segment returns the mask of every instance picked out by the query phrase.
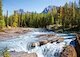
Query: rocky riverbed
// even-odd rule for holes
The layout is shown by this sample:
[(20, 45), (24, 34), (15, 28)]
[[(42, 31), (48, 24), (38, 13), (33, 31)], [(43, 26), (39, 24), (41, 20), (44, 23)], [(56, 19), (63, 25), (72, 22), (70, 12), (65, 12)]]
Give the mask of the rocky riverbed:
[(24, 34), (32, 31), (32, 28), (4, 28), (0, 33), (0, 40), (3, 40), (12, 39)]
[[(26, 57), (24, 56), (28, 57), (32, 57), (30, 56), (37, 57), (60, 57), (62, 52), (64, 53), (66, 52), (63, 52), (64, 48), (65, 47), (71, 45), (75, 47), (76, 45), (75, 46), (75, 41), (76, 37), (75, 34), (70, 34), (72, 33), (67, 34), (63, 33), (65, 34), (61, 33), (56, 33), (49, 31), (44, 30), (46, 29), (36, 28), (14, 28), (12, 29), (5, 29), (3, 33), (2, 31), (0, 34), (0, 41), (1, 39), (0, 44), (0, 51), (1, 53), (4, 49), (5, 48), (7, 47), (9, 52), (10, 52), (11, 56), (14, 57)], [(70, 47), (68, 48), (72, 48), (73, 47)], [(75, 48), (71, 49), (73, 50)]]

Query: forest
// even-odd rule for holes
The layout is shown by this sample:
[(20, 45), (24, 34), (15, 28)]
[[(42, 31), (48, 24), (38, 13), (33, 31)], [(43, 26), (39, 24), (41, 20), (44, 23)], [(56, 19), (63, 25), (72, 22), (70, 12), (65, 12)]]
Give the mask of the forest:
[(53, 8), (50, 12), (49, 10), (48, 13), (39, 13), (33, 12), (19, 13), (15, 10), (14, 9), (14, 14), (12, 15), (8, 15), (8, 11), (7, 11), (5, 16), (3, 16), (2, 11), (3, 11), (2, 8), (2, 0), (0, 0), (0, 28), (9, 27), (28, 27), (41, 28), (39, 27), (44, 28), (46, 28), (46, 26), (51, 25), (60, 25), (64, 28), (68, 28), (77, 27), (78, 31), (80, 28), (80, 7), (77, 7), (77, 6), (76, 2), (72, 2), (70, 6), (67, 2), (64, 6), (62, 6)]

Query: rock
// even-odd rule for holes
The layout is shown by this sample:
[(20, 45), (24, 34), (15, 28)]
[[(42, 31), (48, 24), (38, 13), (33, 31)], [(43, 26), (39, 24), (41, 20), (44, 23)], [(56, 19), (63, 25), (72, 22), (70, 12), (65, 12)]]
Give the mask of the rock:
[(40, 45), (40, 43), (38, 42), (34, 43), (32, 43), (31, 47), (41, 46)]
[(48, 40), (41, 40), (41, 41), (33, 43), (32, 43), (31, 47), (34, 47), (44, 45), (48, 43)]
[(53, 43), (57, 41), (51, 40), (48, 42)]
[(77, 40), (80, 46), (80, 34), (75, 35), (77, 36)]
[(51, 34), (47, 34), (49, 35), (45, 35), (50, 38), (50, 37), (54, 37), (56, 35)]
[(48, 42), (48, 40), (43, 40), (41, 41), (40, 42), (40, 46), (43, 45), (47, 44)]
[(78, 57), (80, 57), (80, 34), (75, 35), (77, 36), (76, 41), (76, 49)]
[[(20, 52), (10, 52), (10, 56), (13, 57), (38, 57), (36, 53), (32, 53)], [(0, 57), (3, 57), (2, 53), (1, 55), (0, 53)]]
[(60, 56), (61, 57), (77, 57), (77, 54), (75, 48), (72, 46), (69, 46), (65, 47)]
[(64, 38), (60, 38), (55, 42), (59, 43), (64, 41)]
[(18, 52), (20, 53), (11, 53), (11, 57), (36, 57), (38, 56), (34, 53), (30, 53), (20, 52), (22, 53)]
[(14, 33), (20, 34), (23, 32), (19, 30)]
[(59, 43), (64, 41), (64, 38), (56, 37), (58, 38), (54, 38), (48, 41), (51, 43), (54, 43), (55, 42)]
[(56, 38), (52, 38), (54, 39), (50, 39), (49, 42), (52, 43), (56, 42), (58, 39)]
[(51, 38), (55, 36), (56, 35), (50, 34), (42, 34), (35, 37), (40, 38)]

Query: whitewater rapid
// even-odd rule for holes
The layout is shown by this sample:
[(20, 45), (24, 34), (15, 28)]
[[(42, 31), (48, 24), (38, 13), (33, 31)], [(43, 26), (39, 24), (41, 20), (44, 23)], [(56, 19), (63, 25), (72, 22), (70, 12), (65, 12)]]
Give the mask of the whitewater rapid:
[[(51, 32), (45, 31), (36, 30), (31, 32), (30, 32), (26, 34), (16, 37), (16, 39), (7, 40), (3, 41), (0, 41), (0, 52), (2, 52), (7, 46), (8, 50), (8, 51), (15, 52), (22, 52), (35, 53), (39, 56), (37, 57), (60, 57), (60, 53), (61, 53), (63, 49), (66, 45), (70, 45), (71, 41), (72, 41), (74, 40), (72, 39), (76, 37), (72, 34), (64, 34)], [(41, 46), (31, 47), (31, 44), (35, 42), (38, 42), (40, 39), (35, 36), (37, 36), (41, 34), (53, 34), (54, 35), (55, 33), (56, 36), (60, 36), (64, 38), (65, 39), (64, 42), (56, 43), (57, 42), (52, 43), (48, 43), (44, 45)], [(72, 45), (76, 45), (74, 44), (76, 43), (72, 44)]]

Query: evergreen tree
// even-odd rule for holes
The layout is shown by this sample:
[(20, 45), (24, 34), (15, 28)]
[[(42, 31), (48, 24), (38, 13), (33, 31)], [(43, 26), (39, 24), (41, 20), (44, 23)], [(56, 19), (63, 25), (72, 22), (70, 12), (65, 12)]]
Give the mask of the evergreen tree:
[(7, 13), (4, 19), (5, 19), (5, 24), (7, 28), (8, 26), (9, 21), (8, 16), (8, 10)]
[(0, 29), (2, 29), (5, 25), (5, 24), (2, 14), (2, 0), (0, 0)]
[(56, 23), (57, 11), (56, 6), (52, 11), (52, 17), (54, 20), (54, 24), (56, 24)]
[(18, 25), (18, 15), (16, 11), (14, 11), (13, 22), (13, 27), (17, 27)]

